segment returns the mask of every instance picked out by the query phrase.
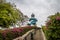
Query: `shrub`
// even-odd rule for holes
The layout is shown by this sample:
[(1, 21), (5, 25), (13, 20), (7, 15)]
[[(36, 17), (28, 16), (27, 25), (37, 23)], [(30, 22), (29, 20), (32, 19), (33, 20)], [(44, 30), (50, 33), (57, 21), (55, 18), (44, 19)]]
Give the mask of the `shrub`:
[(58, 11), (57, 14), (49, 16), (49, 18), (48, 16), (49, 20), (47, 20), (46, 24), (46, 28), (48, 28), (48, 30), (45, 30), (45, 35), (46, 33), (47, 40), (60, 40), (60, 13)]
[(28, 31), (34, 28), (35, 27), (29, 27), (31, 26), (27, 27), (23, 27), (10, 29), (2, 30), (0, 32), (0, 40), (13, 40), (13, 39), (23, 35), (24, 34)]

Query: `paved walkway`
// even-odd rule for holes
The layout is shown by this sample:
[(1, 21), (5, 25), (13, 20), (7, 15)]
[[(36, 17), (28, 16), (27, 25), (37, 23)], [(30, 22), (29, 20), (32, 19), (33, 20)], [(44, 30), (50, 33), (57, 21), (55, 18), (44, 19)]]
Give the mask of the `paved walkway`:
[(36, 35), (33, 37), (35, 37), (34, 40), (46, 40), (46, 39), (42, 30), (41, 28), (40, 30), (38, 30), (36, 31)]

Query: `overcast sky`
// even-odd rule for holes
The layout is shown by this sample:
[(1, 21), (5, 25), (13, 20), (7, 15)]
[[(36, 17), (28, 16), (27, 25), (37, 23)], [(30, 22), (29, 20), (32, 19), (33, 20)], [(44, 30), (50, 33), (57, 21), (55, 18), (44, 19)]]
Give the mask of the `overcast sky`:
[(15, 3), (17, 8), (25, 15), (27, 15), (29, 18), (30, 16), (33, 12), (38, 20), (37, 24), (40, 25), (41, 25), (45, 24), (45, 20), (46, 21), (48, 16), (56, 13), (56, 12), (60, 12), (60, 0), (7, 0), (8, 2)]

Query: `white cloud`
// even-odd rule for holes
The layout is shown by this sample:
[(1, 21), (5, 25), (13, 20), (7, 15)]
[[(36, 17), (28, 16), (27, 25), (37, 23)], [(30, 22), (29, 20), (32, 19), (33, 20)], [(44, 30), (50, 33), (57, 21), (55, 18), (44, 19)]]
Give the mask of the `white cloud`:
[[(47, 19), (48, 16), (53, 14), (59, 11), (60, 13), (60, 7), (59, 3), (60, 5), (60, 0), (12, 0), (12, 1), (12, 4), (14, 1), (17, 6), (17, 8), (21, 10), (24, 14), (29, 16), (29, 18), (31, 14), (34, 13), (35, 14), (37, 19), (39, 20), (38, 23), (40, 26), (42, 24), (43, 25)], [(8, 0), (10, 1), (11, 1), (11, 0)]]

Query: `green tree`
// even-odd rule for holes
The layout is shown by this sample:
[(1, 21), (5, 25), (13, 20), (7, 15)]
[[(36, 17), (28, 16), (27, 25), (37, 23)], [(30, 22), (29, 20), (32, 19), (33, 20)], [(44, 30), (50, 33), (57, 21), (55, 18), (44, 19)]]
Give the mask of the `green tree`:
[(49, 29), (45, 31), (47, 32), (45, 33), (47, 37), (48, 40), (60, 40), (60, 13), (58, 12), (54, 15), (52, 15), (47, 18), (50, 20), (47, 20), (46, 27)]
[(24, 14), (20, 13), (22, 12), (17, 9), (13, 7), (14, 6), (9, 3), (3, 3), (1, 4), (0, 5), (0, 26), (3, 27), (10, 27), (8, 26), (12, 24), (13, 23), (17, 23), (15, 22), (22, 19), (21, 15), (22, 16)]

